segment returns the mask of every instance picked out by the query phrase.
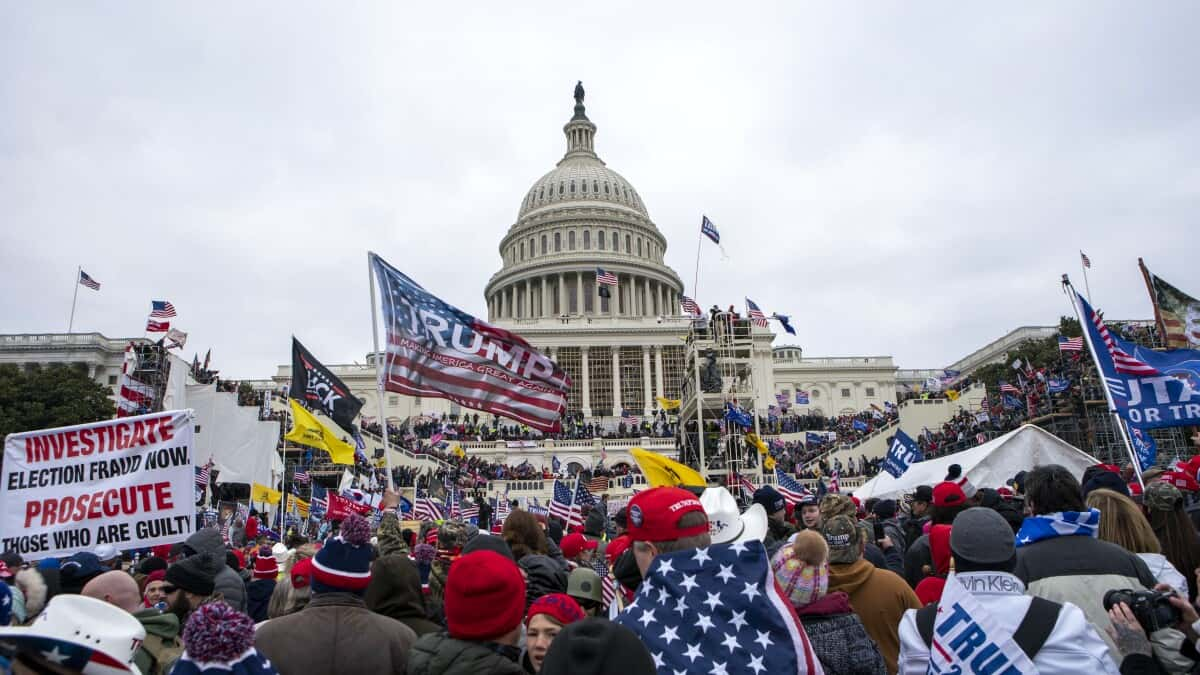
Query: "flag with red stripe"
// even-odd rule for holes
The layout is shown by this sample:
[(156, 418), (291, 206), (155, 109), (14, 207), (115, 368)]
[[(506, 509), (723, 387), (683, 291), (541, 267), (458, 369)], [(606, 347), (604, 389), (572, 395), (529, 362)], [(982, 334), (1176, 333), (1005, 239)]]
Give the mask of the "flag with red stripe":
[(382, 295), (381, 306), (387, 340), (387, 354), (384, 386), (387, 391), (415, 396), (448, 399), (460, 405), (501, 415), (545, 432), (558, 431), (571, 380), (560, 367), (518, 335), (488, 324), (442, 301), (375, 254), (371, 254), (370, 259)]

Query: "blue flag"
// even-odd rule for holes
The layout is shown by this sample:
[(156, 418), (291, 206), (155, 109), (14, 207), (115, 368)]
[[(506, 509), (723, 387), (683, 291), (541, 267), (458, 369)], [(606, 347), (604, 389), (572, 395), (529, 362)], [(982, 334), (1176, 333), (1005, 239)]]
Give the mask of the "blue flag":
[(562, 464), (556, 455), (552, 456), (552, 457), (552, 470), (554, 473), (558, 473)]
[(399, 509), (401, 513), (406, 514), (411, 514), (413, 510), (413, 506), (412, 502), (408, 498), (401, 496), (400, 499)]
[(854, 419), (852, 422), (852, 428), (859, 431), (865, 432), (869, 430), (869, 426), (863, 421), (859, 419)]
[(1179, 349), (1159, 352), (1127, 342), (1110, 331), (1099, 314), (1077, 293), (1083, 322), (1117, 412), (1128, 422), (1143, 429), (1174, 426), (1190, 426), (1200, 424), (1200, 351)]
[(797, 405), (809, 405), (809, 391), (797, 390), (795, 393), (795, 401)]
[(790, 316), (776, 314), (772, 315), (774, 319), (778, 320), (786, 332), (792, 335), (796, 335), (797, 333), (790, 323)]
[(1138, 458), (1141, 470), (1144, 471), (1155, 465), (1157, 458), (1157, 449), (1156, 442), (1150, 434), (1143, 429), (1132, 424), (1128, 424), (1127, 426), (1135, 453)]
[(702, 215), (702, 226), (701, 231), (703, 235), (707, 237), (715, 243), (720, 245), (720, 236), (719, 232), (713, 223), (706, 216)]
[(754, 424), (753, 420), (749, 413), (736, 407), (731, 403), (725, 403), (725, 419), (735, 424), (744, 428), (751, 428)]
[(813, 432), (806, 432), (805, 443), (807, 445), (820, 445), (827, 441), (827, 437), (822, 434)]
[(1007, 394), (1003, 394), (1003, 407), (1010, 409), (1024, 409), (1024, 402), (1017, 396), (1005, 393)]
[(1052, 394), (1056, 393), (1060, 393), (1069, 389), (1070, 385), (1069, 381), (1065, 378), (1051, 378), (1047, 380), (1047, 391)]
[(883, 469), (896, 478), (900, 478), (903, 474), (913, 464), (923, 460), (923, 455), (916, 443), (901, 430), (897, 430), (883, 464)]

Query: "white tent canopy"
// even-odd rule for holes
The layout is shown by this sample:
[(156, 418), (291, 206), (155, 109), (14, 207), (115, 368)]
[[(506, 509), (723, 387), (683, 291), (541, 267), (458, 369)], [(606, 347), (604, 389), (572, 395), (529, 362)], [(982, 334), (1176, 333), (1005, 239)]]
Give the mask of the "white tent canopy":
[(852, 493), (860, 499), (874, 498), (896, 498), (903, 494), (911, 492), (919, 485), (935, 485), (944, 480), (950, 465), (959, 464), (971, 484), (978, 488), (995, 488), (1001, 486), (1018, 472), (1031, 469), (1035, 466), (1049, 464), (1063, 465), (1079, 478), (1087, 467), (1097, 464), (1098, 460), (1050, 433), (1034, 425), (1027, 424), (1017, 429), (970, 450), (913, 464), (899, 479), (883, 471)]

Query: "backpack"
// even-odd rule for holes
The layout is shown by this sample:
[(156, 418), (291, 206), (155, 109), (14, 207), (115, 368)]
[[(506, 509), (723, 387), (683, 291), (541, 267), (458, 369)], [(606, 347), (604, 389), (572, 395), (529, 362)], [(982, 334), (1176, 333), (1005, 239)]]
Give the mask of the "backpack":
[(144, 671), (143, 675), (165, 675), (170, 667), (181, 657), (184, 651), (184, 647), (180, 639), (174, 638), (165, 640), (160, 636), (147, 633), (141, 647), (151, 658), (150, 668)]
[[(1013, 639), (1031, 661), (1049, 637), (1057, 622), (1062, 605), (1034, 595), (1028, 610), (1013, 634)], [(933, 603), (916, 611), (916, 623), (918, 631), (926, 647), (931, 647), (938, 603)]]

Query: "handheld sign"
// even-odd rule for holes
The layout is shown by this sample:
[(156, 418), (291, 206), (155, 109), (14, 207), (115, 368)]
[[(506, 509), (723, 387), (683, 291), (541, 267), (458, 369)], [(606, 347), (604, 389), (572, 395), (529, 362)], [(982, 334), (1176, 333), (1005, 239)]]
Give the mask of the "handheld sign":
[(120, 551), (182, 541), (195, 530), (195, 507), (192, 411), (182, 409), (87, 424), (7, 435), (0, 484), (0, 542), (5, 550), (15, 550), (27, 558), (61, 557), (109, 543)]
[(883, 469), (896, 478), (901, 477), (906, 470), (913, 464), (923, 460), (923, 455), (916, 443), (901, 430), (897, 430), (883, 464)]

